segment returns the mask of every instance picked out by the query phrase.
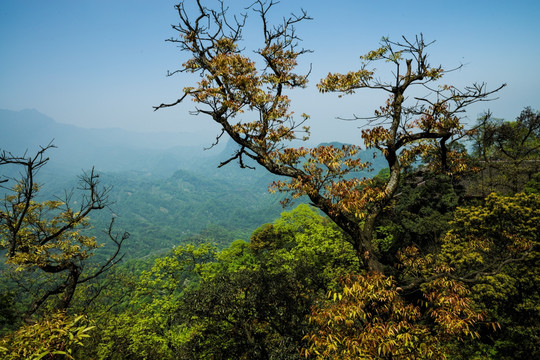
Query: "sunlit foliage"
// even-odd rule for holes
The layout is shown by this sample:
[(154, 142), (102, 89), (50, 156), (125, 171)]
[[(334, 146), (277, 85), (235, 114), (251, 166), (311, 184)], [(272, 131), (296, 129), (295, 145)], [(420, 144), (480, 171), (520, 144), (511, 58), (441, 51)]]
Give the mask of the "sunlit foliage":
[(44, 319), (34, 324), (28, 324), (23, 326), (15, 332), (0, 339), (0, 354), (4, 360), (21, 360), (58, 359), (74, 359), (73, 354), (77, 347), (83, 346), (83, 341), (90, 336), (88, 333), (94, 328), (85, 316), (68, 317), (65, 313), (60, 312), (51, 315)]

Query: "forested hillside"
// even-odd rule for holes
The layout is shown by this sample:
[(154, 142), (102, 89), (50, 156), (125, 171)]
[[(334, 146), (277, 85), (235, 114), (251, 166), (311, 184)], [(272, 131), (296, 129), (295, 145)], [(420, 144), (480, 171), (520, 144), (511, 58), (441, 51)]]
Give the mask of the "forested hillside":
[[(362, 123), (357, 145), (332, 142), (309, 146), (309, 114), (293, 114), (289, 94), (306, 88), (310, 71), (298, 72), (297, 65), (308, 50), (302, 48), (295, 28), (311, 18), (303, 10), (273, 23), (276, 2), (255, 1), (248, 9), (260, 22), (260, 47), (253, 51), (243, 46), (247, 15), (230, 14), (227, 7), (208, 8), (199, 0), (194, 8), (179, 3), (172, 41), (187, 58), (172, 75), (184, 76), (180, 96), (154, 107), (162, 112), (191, 98), (197, 116), (220, 126), (213, 152), (203, 155), (199, 145), (170, 148), (138, 144), (130, 134), (112, 136), (59, 126), (35, 112), (0, 112), (11, 135), (2, 134), (3, 144), (14, 146), (0, 151), (0, 253), (3, 257), (0, 291), (0, 357), (7, 359), (143, 359), (526, 359), (540, 357), (539, 231), (540, 217), (540, 111), (527, 106), (513, 119), (497, 119), (488, 110), (473, 122), (463, 123), (463, 112), (472, 105), (494, 100), (505, 84), (490, 88), (480, 82), (462, 88), (442, 82), (454, 71), (428, 64), (429, 42), (421, 35), (396, 41), (383, 37), (378, 47), (360, 57), (360, 68), (346, 73), (330, 73), (316, 84), (321, 93), (336, 93), (340, 97), (373, 90), (388, 97), (370, 116), (351, 119)], [(15, 139), (22, 134), (23, 139), (40, 142), (25, 152)], [(25, 115), (38, 133), (24, 136)], [(54, 135), (58, 133), (58, 149), (42, 137)], [(73, 167), (83, 168), (78, 179), (73, 177)], [(96, 159), (95, 169), (87, 161)]]
[[(52, 142), (56, 147), (48, 151), (49, 162), (37, 175), (37, 182), (43, 186), (39, 194), (40, 199), (62, 198), (66, 191), (75, 190), (74, 198), (81, 195), (77, 190), (79, 176), (95, 166), (102, 184), (110, 190), (108, 196), (110, 204), (105, 210), (91, 214), (90, 221), (93, 228), (89, 233), (100, 238), (108, 226), (111, 218), (115, 217), (115, 227), (129, 232), (132, 239), (122, 247), (127, 258), (137, 258), (168, 251), (172, 246), (189, 242), (210, 241), (225, 247), (236, 239), (245, 238), (261, 224), (276, 218), (283, 209), (279, 202), (284, 197), (268, 193), (268, 186), (275, 178), (260, 169), (245, 171), (234, 166), (217, 169), (220, 162), (235, 151), (236, 147), (231, 143), (204, 153), (204, 145), (160, 149), (152, 148), (149, 138), (141, 144), (138, 134), (115, 135), (106, 130), (98, 132), (59, 124), (35, 111), (12, 112), (4, 110), (0, 112), (0, 122), (5, 130), (0, 136), (5, 150), (20, 155)], [(383, 166), (381, 157), (375, 160), (373, 171), (359, 174), (370, 177)], [(4, 175), (17, 176), (19, 169), (6, 167)], [(114, 249), (99, 250), (100, 259)], [(177, 134), (177, 142), (183, 142), (181, 134)], [(117, 143), (116, 138), (122, 139), (122, 143)]]
[(172, 246), (194, 241), (197, 234), (204, 231), (210, 237), (206, 240), (215, 242), (222, 246), (226, 246), (236, 239), (248, 236), (257, 226), (278, 216), (281, 210), (279, 198), (269, 194), (265, 184), (247, 185), (228, 177), (216, 178), (206, 175), (193, 173), (187, 170), (179, 170), (170, 177), (163, 179), (145, 179), (143, 175), (133, 172), (110, 174), (103, 174), (102, 181), (112, 186), (110, 196), (112, 213), (108, 211), (97, 213), (92, 218), (92, 224), (97, 228), (107, 224), (113, 214), (117, 216), (115, 226), (124, 229), (129, 229), (131, 240), (124, 249), (130, 258), (143, 256), (158, 251), (169, 250)]

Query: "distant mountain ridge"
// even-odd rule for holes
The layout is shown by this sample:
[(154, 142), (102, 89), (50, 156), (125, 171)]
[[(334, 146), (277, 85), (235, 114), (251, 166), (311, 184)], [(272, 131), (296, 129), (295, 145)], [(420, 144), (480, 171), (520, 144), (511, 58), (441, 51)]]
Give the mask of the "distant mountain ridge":
[[(35, 153), (41, 146), (45, 146), (52, 141), (57, 148), (48, 153), (51, 159), (49, 169), (75, 174), (94, 167), (99, 171), (129, 171), (133, 170), (152, 173), (153, 175), (169, 177), (178, 169), (197, 168), (214, 174), (237, 173), (237, 166), (233, 163), (221, 169), (216, 168), (221, 162), (233, 156), (238, 147), (233, 141), (222, 141), (216, 146), (207, 151), (203, 150), (209, 146), (208, 138), (201, 134), (185, 133), (138, 133), (116, 128), (104, 129), (90, 129), (60, 123), (34, 109), (15, 111), (0, 109), (0, 150), (5, 150), (21, 156), (27, 149), (29, 154)], [(380, 156), (374, 159), (372, 150), (364, 150), (358, 155), (365, 161), (370, 161), (376, 173), (380, 168), (385, 166), (384, 159)], [(333, 142), (324, 145), (342, 146), (342, 143)], [(244, 170), (248, 178), (252, 178), (252, 172)], [(259, 177), (264, 170), (260, 168), (256, 177)]]
[(139, 170), (163, 173), (168, 176), (182, 166), (164, 166), (176, 162), (183, 163), (192, 159), (196, 155), (197, 159), (209, 155), (203, 151), (206, 142), (201, 134), (183, 133), (138, 133), (116, 128), (106, 129), (88, 129), (59, 123), (47, 116), (35, 110), (29, 110), (13, 111), (0, 109), (0, 149), (11, 152), (16, 155), (22, 155), (27, 149), (30, 154), (38, 150), (40, 146), (45, 146), (52, 141), (59, 150), (51, 150), (50, 154), (52, 167), (78, 172), (82, 169), (87, 169), (94, 166), (101, 171), (118, 171)]
[(162, 150), (179, 146), (196, 146), (201, 145), (205, 142), (204, 137), (197, 133), (167, 132), (142, 133), (116, 128), (102, 128), (98, 129), (90, 128), (84, 128), (73, 125), (60, 123), (34, 109), (27, 109), (19, 111), (15, 111), (0, 109), (0, 124), (1, 128), (10, 131), (12, 136), (17, 134), (13, 131), (21, 130), (23, 126), (27, 130), (26, 135), (31, 135), (33, 138), (28, 141), (34, 143), (36, 139), (41, 142), (49, 140), (51, 136), (55, 138), (62, 137), (61, 141), (68, 140), (63, 138), (66, 134), (71, 135), (83, 135), (99, 142), (97, 145), (135, 147), (142, 147), (150, 149)]

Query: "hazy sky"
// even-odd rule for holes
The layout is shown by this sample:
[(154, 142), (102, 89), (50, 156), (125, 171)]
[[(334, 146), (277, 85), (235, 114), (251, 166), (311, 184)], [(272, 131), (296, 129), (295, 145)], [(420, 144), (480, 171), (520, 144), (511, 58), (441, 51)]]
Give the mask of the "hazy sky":
[[(177, 68), (187, 58), (173, 44), (163, 41), (176, 34), (169, 25), (177, 22), (177, 15), (173, 7), (178, 1), (162, 0), (2, 0), (0, 10), (0, 108), (15, 110), (33, 108), (61, 122), (86, 127), (117, 127), (139, 131), (207, 131), (211, 140), (217, 131), (209, 118), (187, 115), (194, 103), (188, 101), (184, 106), (152, 112), (152, 105), (176, 99), (190, 79), (182, 76), (166, 77), (166, 72)], [(496, 117), (514, 119), (526, 105), (540, 111), (539, 83), (540, 35), (540, 1), (446, 1), (282, 0), (273, 13), (278, 17), (303, 8), (315, 19), (299, 25), (297, 31), (304, 41), (304, 46), (315, 51), (304, 57), (300, 67), (305, 70), (311, 63), (313, 69), (309, 89), (294, 95), (294, 111), (311, 114), (312, 140), (358, 141), (360, 133), (356, 128), (362, 124), (335, 120), (336, 116), (369, 115), (380, 105), (380, 94), (364, 92), (339, 100), (335, 94), (318, 94), (314, 85), (327, 73), (354, 70), (360, 65), (359, 56), (377, 47), (382, 35), (398, 40), (401, 35), (412, 37), (422, 31), (426, 40), (437, 40), (430, 48), (430, 63), (448, 68), (465, 65), (462, 69), (448, 75), (444, 83), (463, 85), (486, 81), (489, 89), (508, 82), (496, 101), (477, 105), (468, 112), (468, 117), (473, 120), (482, 112), (490, 108)], [(246, 38), (257, 32), (258, 18), (251, 16)], [(230, 0), (236, 6), (244, 2)]]

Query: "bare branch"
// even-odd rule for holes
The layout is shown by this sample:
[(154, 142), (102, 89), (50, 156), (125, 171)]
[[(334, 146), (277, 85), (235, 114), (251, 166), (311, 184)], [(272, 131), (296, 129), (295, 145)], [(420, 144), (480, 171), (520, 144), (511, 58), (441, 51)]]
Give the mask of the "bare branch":
[(84, 279), (80, 279), (85, 261), (97, 246), (93, 238), (81, 234), (76, 230), (88, 226), (87, 217), (92, 211), (103, 209), (109, 205), (108, 195), (110, 188), (100, 186), (99, 176), (93, 169), (79, 177), (80, 183), (78, 190), (83, 192), (79, 208), (74, 210), (70, 203), (74, 191), (65, 192), (63, 200), (39, 202), (34, 200), (40, 188), (35, 181), (35, 176), (38, 170), (48, 162), (44, 152), (55, 146), (51, 143), (42, 148), (33, 156), (27, 157), (26, 153), (20, 157), (4, 151), (0, 155), (0, 165), (18, 165), (25, 170), (21, 173), (21, 177), (4, 197), (0, 214), (0, 223), (7, 231), (5, 241), (1, 245), (7, 249), (8, 261), (21, 270), (33, 271), (38, 269), (43, 274), (50, 275), (48, 285), (39, 289), (37, 297), (26, 312), (30, 317), (52, 297), (60, 295), (58, 309), (65, 309), (69, 306), (77, 285), (96, 277), (108, 270), (122, 259), (118, 255), (123, 242), (130, 236), (127, 232), (120, 238), (112, 236), (112, 220), (109, 230), (109, 236), (116, 245), (116, 251), (110, 259), (91, 275), (87, 275)]

